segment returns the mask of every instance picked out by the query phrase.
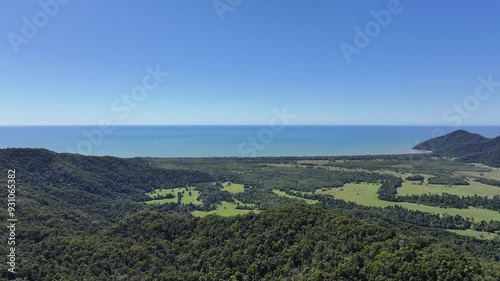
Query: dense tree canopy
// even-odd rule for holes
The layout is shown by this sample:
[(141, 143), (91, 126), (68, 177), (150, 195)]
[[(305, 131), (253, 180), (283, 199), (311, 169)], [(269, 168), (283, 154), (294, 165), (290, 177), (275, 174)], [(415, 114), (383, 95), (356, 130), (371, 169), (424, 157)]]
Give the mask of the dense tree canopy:
[(465, 162), (474, 163), (481, 163), (496, 167), (500, 167), (500, 137), (492, 138), (486, 138), (478, 134), (474, 134), (463, 130), (458, 130), (447, 135), (431, 139), (421, 143), (415, 146), (414, 149), (425, 150), (432, 151), (434, 155), (450, 157), (456, 157)]
[(194, 219), (176, 215), (165, 215), (157, 212), (143, 211), (122, 220), (99, 233), (88, 237), (58, 239), (50, 238), (30, 250), (39, 254), (32, 257), (30, 263), (23, 264), (20, 275), (32, 280), (109, 280), (113, 277), (121, 280), (343, 280), (498, 280), (500, 273), (498, 265), (486, 264), (466, 252), (453, 250), (434, 244), (424, 238), (408, 237), (389, 228), (375, 225), (363, 221), (329, 213), (317, 207), (301, 205), (293, 205), (282, 209), (274, 210), (258, 215), (239, 216), (231, 218), (212, 216), (201, 219)]
[[(470, 197), (457, 197), (450, 195), (403, 197), (396, 195), (404, 180), (395, 171), (431, 175), (451, 182), (464, 179), (453, 175), (452, 171), (487, 172), (485, 168), (424, 155), (363, 156), (302, 158), (284, 157), (280, 158), (128, 159), (61, 154), (35, 149), (0, 149), (0, 170), (17, 169), (17, 195), (19, 207), (16, 214), (23, 223), (17, 233), (19, 256), (16, 276), (8, 275), (5, 263), (0, 264), (1, 278), (36, 281), (51, 280), (499, 280), (500, 240), (480, 240), (450, 233), (441, 229), (488, 231), (493, 232), (499, 229), (499, 221), (473, 221), (468, 218), (411, 211), (397, 206), (384, 208), (363, 206), (314, 192), (324, 188), (340, 188), (347, 183), (371, 183), (379, 185), (378, 199), (393, 201), (414, 201), (422, 204), (442, 206), (474, 206), (496, 210), (498, 198)], [(175, 191), (179, 200), (165, 205), (147, 205), (143, 202), (150, 199), (146, 193), (156, 189), (185, 189), (188, 185), (198, 193), (203, 205), (181, 204), (181, 197), (189, 194)], [(213, 216), (194, 218), (190, 212), (212, 210), (222, 202), (237, 202), (248, 203), (244, 207), (266, 212), (227, 218)], [(244, 185), (244, 192), (234, 193), (223, 190), (220, 183), (226, 181)], [(0, 228), (6, 228), (6, 215), (4, 211), (0, 215)], [(304, 206), (305, 199), (317, 202), (317, 206)], [(0, 255), (7, 256), (7, 247), (0, 247)], [(286, 197), (275, 194), (275, 189), (291, 196)], [(6, 177), (0, 177), (0, 184), (6, 184)], [(6, 195), (0, 201), (6, 206)], [(173, 198), (171, 193), (160, 198)]]

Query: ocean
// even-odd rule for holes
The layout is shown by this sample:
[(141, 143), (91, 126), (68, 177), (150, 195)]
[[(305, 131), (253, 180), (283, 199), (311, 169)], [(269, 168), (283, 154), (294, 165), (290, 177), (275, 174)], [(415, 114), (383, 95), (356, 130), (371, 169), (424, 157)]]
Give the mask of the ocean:
[(459, 129), (463, 129), (489, 137), (500, 136), (500, 126), (480, 126), (455, 128), (440, 126), (286, 126), (282, 127), (260, 126), (117, 126), (111, 129), (94, 126), (0, 126), (0, 148), (43, 148), (58, 152), (66, 152), (90, 155), (128, 157), (216, 157), (281, 156), (316, 156), (413, 153), (412, 147), (421, 141)]

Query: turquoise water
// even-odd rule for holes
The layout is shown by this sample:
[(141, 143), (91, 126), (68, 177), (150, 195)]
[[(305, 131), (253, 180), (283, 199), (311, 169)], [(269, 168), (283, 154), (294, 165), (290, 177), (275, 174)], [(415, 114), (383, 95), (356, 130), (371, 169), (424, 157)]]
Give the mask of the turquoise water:
[[(111, 133), (97, 127), (87, 126), (23, 126), (21, 127), (0, 127), (0, 148), (15, 147), (44, 148), (58, 152), (67, 152), (91, 155), (107, 155), (123, 157), (200, 157), (223, 156), (311, 156), (410, 153), (413, 146), (419, 142), (429, 139), (439, 133), (449, 133), (455, 129), (437, 126), (289, 126), (278, 128), (267, 126), (116, 126)], [(491, 126), (469, 127), (460, 128), (489, 137), (500, 136), (500, 126)]]

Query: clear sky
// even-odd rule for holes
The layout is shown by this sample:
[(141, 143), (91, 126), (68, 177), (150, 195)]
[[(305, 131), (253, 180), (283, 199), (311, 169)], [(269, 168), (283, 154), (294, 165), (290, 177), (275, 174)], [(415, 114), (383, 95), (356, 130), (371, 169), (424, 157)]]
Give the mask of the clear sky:
[[(492, 0), (476, 1), (399, 1), (265, 0), (213, 0), (99, 1), (53, 0), (30, 1), (6, 0), (0, 4), (0, 125), (40, 125), (97, 124), (106, 117), (116, 124), (269, 124), (275, 109), (295, 115), (290, 124), (415, 124), (420, 125), (453, 124), (459, 120), (465, 125), (499, 124), (500, 92), (500, 2)], [(170, 73), (160, 83), (148, 78), (148, 67)], [(488, 86), (480, 86), (479, 76), (494, 81)], [(134, 90), (139, 99), (125, 102), (123, 96), (130, 96)], [(138, 96), (146, 79), (147, 95)], [(354, 52), (346, 57), (341, 45)], [(371, 35), (358, 34), (367, 27)], [(478, 86), (481, 99), (474, 95)]]

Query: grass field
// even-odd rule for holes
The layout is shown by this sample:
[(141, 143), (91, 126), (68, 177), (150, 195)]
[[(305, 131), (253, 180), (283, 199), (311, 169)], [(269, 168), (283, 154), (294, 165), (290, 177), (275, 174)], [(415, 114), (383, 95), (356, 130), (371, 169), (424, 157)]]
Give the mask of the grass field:
[(299, 165), (319, 165), (319, 166), (328, 164), (331, 161), (327, 160), (298, 160), (297, 163)]
[(483, 184), (481, 183), (470, 181), (470, 185), (466, 186), (460, 185), (455, 185), (451, 187), (448, 187), (444, 185), (436, 185), (432, 184), (426, 185), (415, 185), (410, 182), (404, 182), (402, 187), (398, 189), (398, 195), (411, 195), (432, 194), (436, 194), (440, 195), (443, 193), (447, 193), (462, 196), (471, 196), (475, 195), (486, 197), (491, 197), (496, 195), (500, 195), (500, 188)]
[(371, 171), (366, 169), (358, 168), (347, 168), (332, 166), (328, 166), (327, 168), (331, 171), (341, 171), (358, 172), (365, 172), (370, 173)]
[[(192, 187), (186, 188), (162, 189), (158, 189), (146, 194), (152, 198), (153, 198), (157, 195), (162, 195), (173, 194), (176, 198), (164, 199), (155, 199), (145, 202), (148, 204), (157, 204), (176, 203), (178, 202), (177, 195), (180, 192), (184, 194), (181, 200), (181, 204), (191, 204), (202, 205), (203, 201), (197, 200), (199, 193)], [(250, 210), (242, 210), (236, 209), (237, 205), (255, 208), (255, 204), (247, 204), (237, 200), (234, 203), (224, 201), (218, 205), (216, 210), (207, 212), (201, 211), (193, 211), (192, 214), (198, 217), (203, 217), (210, 214), (216, 214), (224, 217), (250, 213)], [(224, 183), (224, 188), (222, 189), (232, 193), (236, 193), (245, 192), (242, 184), (234, 184)], [(261, 212), (258, 210), (252, 210), (256, 213)]]
[[(158, 204), (175, 203), (179, 202), (177, 196), (179, 192), (183, 194), (181, 201), (182, 204), (191, 204), (201, 205), (202, 203), (201, 201), (197, 200), (199, 193), (191, 187), (186, 188), (182, 188), (166, 189), (157, 189), (152, 192), (146, 194), (152, 198), (153, 198), (157, 195), (161, 195), (163, 196), (167, 194), (172, 194), (175, 196), (174, 198), (166, 199), (151, 200), (146, 202), (146, 204)], [(191, 195), (188, 194), (191, 192)]]
[(247, 214), (251, 212), (258, 213), (261, 211), (257, 210), (252, 210), (254, 211), (246, 210), (242, 210), (236, 209), (237, 205), (237, 203), (232, 203), (224, 201), (223, 200), (222, 204), (218, 205), (216, 210), (211, 211), (207, 212), (201, 211), (194, 211), (192, 212), (193, 216), (199, 217), (203, 217), (208, 215), (213, 214), (225, 217)]
[(276, 189), (272, 192), (279, 196), (283, 196), (284, 197), (296, 199), (303, 200), (308, 204), (317, 204), (319, 201), (311, 199), (307, 199), (295, 196), (290, 195), (282, 191)]
[(480, 239), (489, 239), (500, 238), (500, 235), (498, 234), (485, 232), (481, 232), (469, 229), (465, 230), (447, 230), (447, 231), (461, 235), (467, 236), (471, 236)]
[(227, 182), (223, 183), (223, 189), (221, 190), (227, 191), (234, 194), (238, 193), (242, 193), (246, 190), (244, 190), (244, 185), (240, 184), (230, 183), (231, 182)]
[(492, 171), (484, 172), (462, 171), (456, 172), (456, 174), (474, 177), (480, 177), (492, 179), (496, 180), (500, 180), (500, 168), (497, 168), (488, 166), (481, 164), (476, 164), (474, 165), (478, 167), (490, 169)]
[(361, 205), (383, 207), (394, 205), (392, 202), (384, 201), (377, 198), (377, 191), (380, 186), (379, 184), (360, 183), (360, 184), (349, 183), (340, 188), (334, 188), (320, 189), (316, 190), (316, 193), (319, 194), (331, 195), (337, 199), (341, 199), (350, 202), (354, 202)]
[(488, 221), (493, 220), (500, 221), (500, 213), (498, 212), (484, 209), (472, 208), (465, 209), (449, 208), (442, 208), (413, 203), (401, 202), (391, 202), (378, 199), (377, 196), (378, 184), (347, 184), (340, 188), (329, 188), (324, 191), (320, 189), (316, 191), (319, 194), (325, 194), (334, 196), (335, 198), (357, 203), (361, 205), (382, 207), (398, 205), (411, 210), (417, 210), (425, 212), (444, 215), (444, 214), (453, 215), (461, 215), (459, 216), (474, 218), (475, 221), (479, 221), (483, 220)]

